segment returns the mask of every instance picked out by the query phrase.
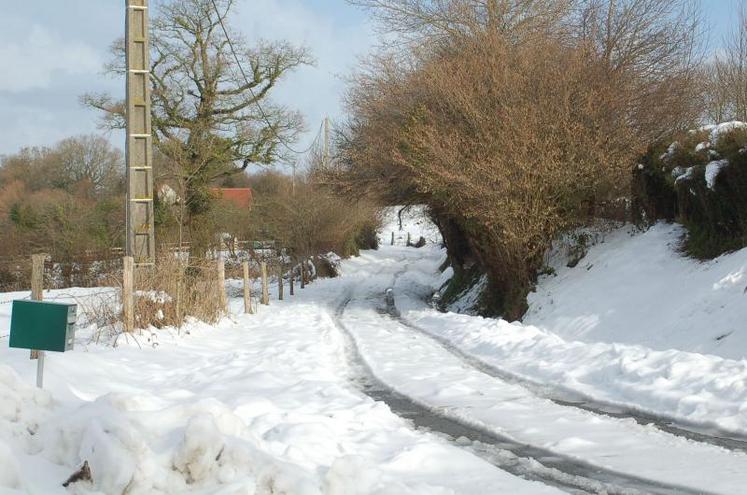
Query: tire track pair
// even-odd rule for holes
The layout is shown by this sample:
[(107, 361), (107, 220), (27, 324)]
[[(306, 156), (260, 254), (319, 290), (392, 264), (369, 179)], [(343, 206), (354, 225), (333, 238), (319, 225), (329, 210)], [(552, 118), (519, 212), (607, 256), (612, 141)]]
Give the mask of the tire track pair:
[(444, 435), (456, 445), (466, 449), (500, 469), (528, 480), (538, 481), (571, 493), (589, 493), (615, 495), (652, 494), (661, 495), (684, 494), (682, 495), (708, 494), (684, 487), (666, 484), (603, 468), (539, 447), (519, 442), (511, 438), (466, 422), (443, 411), (434, 409), (416, 399), (402, 395), (380, 380), (374, 373), (361, 354), (354, 336), (344, 324), (341, 318), (352, 299), (349, 295), (335, 309), (333, 321), (345, 339), (346, 355), (349, 367), (352, 373), (351, 381), (364, 393), (375, 400), (386, 403), (395, 414), (411, 422), (419, 429)]
[(747, 453), (747, 437), (700, 425), (685, 423), (672, 418), (653, 414), (628, 406), (606, 403), (582, 394), (552, 386), (520, 376), (490, 364), (460, 349), (445, 338), (428, 331), (403, 317), (397, 308), (392, 289), (388, 289), (385, 296), (386, 306), (385, 313), (402, 325), (436, 342), (444, 349), (467, 365), (494, 378), (523, 387), (538, 397), (549, 400), (560, 406), (576, 408), (596, 414), (619, 419), (631, 419), (643, 426), (652, 426), (663, 432), (697, 442), (717, 446), (731, 451)]

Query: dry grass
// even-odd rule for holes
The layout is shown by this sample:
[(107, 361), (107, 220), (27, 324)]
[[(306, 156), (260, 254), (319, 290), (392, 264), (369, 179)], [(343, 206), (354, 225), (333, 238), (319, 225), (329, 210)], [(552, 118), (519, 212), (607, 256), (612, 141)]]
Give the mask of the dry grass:
[(191, 317), (209, 323), (216, 323), (226, 312), (224, 287), (219, 285), (217, 264), (216, 260), (191, 258), (187, 261), (172, 254), (161, 255), (153, 268), (140, 270), (136, 275), (135, 324), (136, 328), (146, 328), (181, 327), (187, 318)]

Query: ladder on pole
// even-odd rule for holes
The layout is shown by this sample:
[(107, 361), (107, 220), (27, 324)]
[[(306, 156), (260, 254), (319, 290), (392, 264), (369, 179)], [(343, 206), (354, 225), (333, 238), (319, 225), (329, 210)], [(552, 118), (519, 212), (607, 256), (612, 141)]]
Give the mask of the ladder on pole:
[(151, 118), (151, 105), (148, 0), (126, 0), (126, 6), (126, 121), (127, 213), (127, 229), (126, 254), (133, 257), (137, 266), (153, 265), (155, 258), (153, 184), (152, 164), (153, 160)]

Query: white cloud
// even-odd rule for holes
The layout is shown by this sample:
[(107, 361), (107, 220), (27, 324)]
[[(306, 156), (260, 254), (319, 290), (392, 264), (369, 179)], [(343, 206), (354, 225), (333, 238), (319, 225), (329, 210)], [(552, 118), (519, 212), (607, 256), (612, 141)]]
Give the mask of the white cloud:
[(0, 45), (0, 59), (7, 70), (0, 72), (0, 91), (19, 92), (50, 87), (57, 75), (68, 75), (94, 74), (101, 70), (101, 61), (96, 51), (91, 47), (79, 41), (67, 41), (61, 36), (35, 24), (25, 34), (14, 39), (5, 39)]
[[(112, 91), (118, 94), (124, 91), (124, 83), (101, 75), (103, 63), (108, 59), (107, 48), (114, 39), (122, 35), (124, 3), (98, 0), (64, 0), (64, 2), (21, 2), (14, 11), (0, 14), (0, 56), (4, 70), (0, 72), (0, 103), (4, 116), (0, 126), (0, 154), (13, 152), (25, 145), (52, 144), (61, 137), (95, 131), (97, 113), (79, 107), (78, 96), (87, 91)], [(303, 68), (291, 74), (278, 87), (272, 97), (275, 101), (302, 112), (310, 130), (296, 146), (302, 148), (311, 142), (325, 114), (335, 119), (342, 116), (340, 100), (345, 84), (338, 76), (348, 74), (356, 64), (356, 56), (366, 54), (373, 42), (373, 34), (362, 13), (342, 0), (238, 0), (232, 26), (251, 42), (261, 38), (273, 40), (283, 39), (308, 46), (317, 60), (316, 66)], [(151, 0), (151, 7), (157, 7), (159, 0)], [(85, 13), (85, 20), (80, 22), (80, 13)], [(112, 141), (119, 146), (119, 136)]]

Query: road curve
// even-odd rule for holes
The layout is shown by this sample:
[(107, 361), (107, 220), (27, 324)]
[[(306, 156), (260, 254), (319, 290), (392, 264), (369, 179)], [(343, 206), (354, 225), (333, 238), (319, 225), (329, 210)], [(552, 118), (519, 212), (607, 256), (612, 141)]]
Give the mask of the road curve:
[(418, 428), (444, 435), (456, 444), (467, 449), (503, 470), (523, 478), (542, 482), (571, 493), (586, 493), (630, 495), (636, 494), (683, 495), (708, 494), (701, 491), (654, 481), (599, 467), (547, 449), (522, 443), (498, 433), (477, 427), (443, 412), (437, 411), (418, 401), (395, 391), (376, 376), (361, 354), (354, 336), (343, 323), (342, 316), (352, 300), (349, 295), (335, 308), (333, 320), (346, 341), (346, 355), (351, 373), (351, 381), (362, 391), (372, 399), (386, 403), (394, 413), (410, 421)]

